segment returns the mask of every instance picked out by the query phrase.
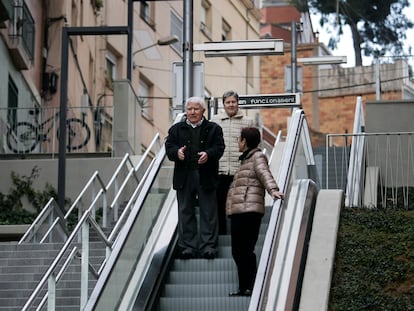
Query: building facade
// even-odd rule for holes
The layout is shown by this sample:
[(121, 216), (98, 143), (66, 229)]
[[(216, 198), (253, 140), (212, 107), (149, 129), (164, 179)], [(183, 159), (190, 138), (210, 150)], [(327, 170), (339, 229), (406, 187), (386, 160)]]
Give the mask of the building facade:
[[(182, 77), (173, 74), (173, 65), (183, 63), (183, 1), (67, 0), (58, 2), (26, 0), (1, 0), (2, 12), (0, 27), (1, 38), (0, 47), (2, 72), (0, 76), (0, 93), (1, 125), (2, 153), (42, 153), (53, 154), (58, 151), (58, 132), (61, 86), (67, 89), (67, 115), (69, 130), (67, 152), (113, 152), (114, 136), (121, 132), (114, 123), (114, 115), (117, 109), (133, 98), (127, 110), (122, 112), (135, 121), (128, 120), (128, 135), (137, 135), (132, 152), (137, 154), (148, 145), (157, 132), (165, 138), (173, 117), (173, 98)], [(194, 0), (193, 5), (193, 44), (211, 41), (259, 39), (260, 11), (254, 1), (246, 0), (212, 1), (206, 0)], [(205, 58), (202, 52), (192, 54), (195, 63), (203, 63), (204, 82), (202, 94), (207, 99), (220, 97), (225, 90), (233, 89), (241, 93), (258, 93), (260, 89), (260, 60), (259, 56), (249, 57)], [(132, 70), (128, 78), (128, 38), (126, 34), (73, 35), (68, 38), (68, 81), (61, 80), (62, 52), (62, 27), (124, 27), (128, 25), (130, 6), (133, 10), (132, 19)], [(116, 94), (119, 84), (127, 84), (130, 93), (127, 97)], [(176, 35), (179, 41), (166, 43), (165, 39)], [(24, 13), (31, 18), (20, 18)]]
[[(364, 106), (366, 102), (378, 99), (385, 100), (412, 100), (414, 93), (414, 85), (410, 75), (409, 65), (406, 59), (388, 60), (385, 64), (348, 68), (337, 64), (307, 65), (297, 62), (297, 90), (301, 95), (301, 103), (307, 117), (312, 137), (313, 146), (321, 146), (325, 144), (325, 135), (331, 133), (352, 133), (357, 97), (361, 95)], [(294, 20), (297, 24), (295, 54), (297, 59), (303, 59), (331, 55), (326, 46), (318, 41), (317, 33), (313, 33), (308, 14), (299, 12), (286, 1), (281, 0), (277, 1), (264, 1), (262, 10), (263, 16), (261, 30), (261, 37), (268, 38), (282, 36), (285, 40), (285, 53), (281, 56), (266, 56), (261, 58), (261, 93), (266, 94), (291, 92), (292, 43), (288, 33), (292, 34), (289, 23)], [(287, 120), (291, 113), (290, 109), (262, 109), (262, 116), (264, 125), (274, 132), (282, 131), (283, 136), (287, 131)]]

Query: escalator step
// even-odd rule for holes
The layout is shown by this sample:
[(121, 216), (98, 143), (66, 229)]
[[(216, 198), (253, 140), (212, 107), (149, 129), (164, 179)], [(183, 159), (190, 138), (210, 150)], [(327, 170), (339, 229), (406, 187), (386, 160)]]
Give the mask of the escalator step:
[(232, 258), (217, 258), (213, 260), (200, 259), (184, 260), (175, 260), (172, 269), (174, 271), (196, 272), (205, 271), (229, 271), (236, 270), (236, 266)]
[(213, 284), (227, 284), (231, 283), (238, 284), (238, 279), (236, 270), (230, 271), (207, 271), (191, 272), (179, 271), (181, 272), (171, 271), (166, 284), (209, 284), (210, 286)]
[(203, 284), (205, 285), (197, 284), (188, 285), (178, 284), (167, 284), (164, 289), (163, 295), (162, 296), (167, 298), (168, 297), (182, 298), (189, 297), (195, 298), (210, 297), (227, 297), (230, 292), (236, 291), (235, 285), (231, 284), (218, 284), (212, 287), (211, 284)]
[(234, 311), (247, 310), (250, 302), (250, 297), (234, 297), (216, 298), (209, 297), (205, 298), (160, 298), (160, 310), (167, 311), (230, 311)]

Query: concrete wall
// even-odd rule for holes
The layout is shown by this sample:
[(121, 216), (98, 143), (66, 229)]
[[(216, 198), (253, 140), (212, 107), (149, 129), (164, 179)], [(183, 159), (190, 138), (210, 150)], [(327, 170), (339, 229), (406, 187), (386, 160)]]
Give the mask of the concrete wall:
[[(74, 200), (85, 185), (94, 172), (98, 170), (99, 174), (106, 184), (123, 158), (83, 158), (81, 159), (67, 159), (66, 174), (66, 196)], [(33, 160), (28, 159), (24, 160), (0, 160), (0, 169), (2, 177), (0, 180), (0, 193), (8, 193), (12, 185), (10, 176), (12, 171), (21, 176), (30, 176), (32, 170), (36, 165), (39, 169), (39, 177), (34, 181), (33, 188), (37, 190), (44, 190), (45, 184), (49, 183), (57, 189), (58, 165), (58, 159), (35, 159)]]
[[(411, 169), (412, 165), (413, 149), (413, 135), (385, 135), (381, 136), (371, 136), (367, 138), (368, 148), (367, 165), (378, 167), (381, 181), (389, 186), (414, 186), (414, 176)], [(412, 119), (414, 115), (414, 101), (375, 101), (366, 103), (366, 133), (373, 133), (414, 132), (414, 123)]]
[(414, 132), (414, 124), (413, 120), (414, 112), (414, 100), (408, 101), (399, 101), (368, 101), (366, 104), (366, 132), (372, 133), (379, 132)]

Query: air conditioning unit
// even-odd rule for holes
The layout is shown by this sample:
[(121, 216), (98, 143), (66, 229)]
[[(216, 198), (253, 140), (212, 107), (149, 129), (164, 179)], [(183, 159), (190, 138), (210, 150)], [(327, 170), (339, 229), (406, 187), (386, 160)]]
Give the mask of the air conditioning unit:
[(211, 35), (211, 31), (208, 27), (204, 22), (201, 22), (200, 25), (200, 29), (206, 36), (211, 37), (212, 33)]

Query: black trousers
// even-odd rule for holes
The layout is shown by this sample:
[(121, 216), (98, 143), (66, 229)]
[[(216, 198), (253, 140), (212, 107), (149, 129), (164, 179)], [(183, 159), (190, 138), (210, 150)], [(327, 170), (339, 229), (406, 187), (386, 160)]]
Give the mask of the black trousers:
[(218, 212), (219, 235), (223, 235), (227, 234), (227, 228), (226, 205), (226, 201), (229, 188), (233, 180), (234, 176), (230, 175), (219, 175), (218, 184), (218, 186), (216, 192), (216, 196)]
[(232, 255), (237, 267), (239, 283), (239, 290), (243, 291), (248, 289), (252, 291), (255, 279), (257, 271), (257, 266), (256, 257), (254, 250), (258, 238), (261, 221), (263, 214), (252, 212), (247, 213), (235, 214), (231, 216), (231, 235)]
[[(216, 253), (218, 240), (218, 225), (217, 218), (216, 193), (215, 189), (204, 190), (200, 185), (199, 174), (198, 170), (190, 170), (183, 189), (177, 190), (178, 212), (178, 245), (181, 251), (185, 250), (192, 252), (195, 256), (198, 251), (202, 254), (208, 252)], [(196, 216), (195, 204), (197, 197), (199, 205), (199, 225)]]

